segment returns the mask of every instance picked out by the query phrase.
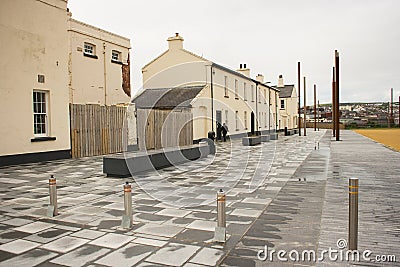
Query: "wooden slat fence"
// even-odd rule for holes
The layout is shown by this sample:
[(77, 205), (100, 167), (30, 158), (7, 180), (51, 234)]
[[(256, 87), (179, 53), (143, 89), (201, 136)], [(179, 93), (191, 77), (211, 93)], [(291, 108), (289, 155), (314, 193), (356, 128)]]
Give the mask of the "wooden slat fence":
[(126, 151), (126, 145), (128, 130), (126, 120), (126, 107), (122, 106), (102, 106), (94, 104), (88, 104), (84, 105), (80, 104), (70, 104), (71, 148), (72, 157), (76, 158), (114, 153)]
[(139, 146), (140, 150), (158, 149), (162, 148), (189, 145), (193, 144), (193, 116), (190, 109), (175, 110), (153, 109), (137, 109), (137, 129)]

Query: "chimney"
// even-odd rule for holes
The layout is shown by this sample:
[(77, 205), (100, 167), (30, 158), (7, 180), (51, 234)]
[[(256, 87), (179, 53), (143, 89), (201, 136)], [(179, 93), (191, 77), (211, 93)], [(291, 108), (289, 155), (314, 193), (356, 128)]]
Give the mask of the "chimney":
[(284, 76), (280, 75), (279, 74), (278, 83), (277, 87), (280, 88), (284, 87), (284, 84), (283, 77)]
[(261, 83), (264, 83), (264, 76), (262, 74), (258, 74), (256, 77), (256, 80)]
[(240, 64), (240, 68), (236, 71), (238, 72), (246, 76), (246, 77), (250, 77), (250, 69), (247, 68), (246, 64)]
[(180, 33), (175, 33), (175, 36), (171, 37), (170, 37), (167, 39), (169, 47), (169, 50), (172, 50), (183, 49), (183, 43), (184, 39), (178, 34)]

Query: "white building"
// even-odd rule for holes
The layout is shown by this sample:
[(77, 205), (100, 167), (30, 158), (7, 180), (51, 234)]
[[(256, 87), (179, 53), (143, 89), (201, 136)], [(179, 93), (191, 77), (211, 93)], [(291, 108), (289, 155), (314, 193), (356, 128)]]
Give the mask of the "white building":
[(215, 122), (226, 123), (231, 137), (240, 136), (250, 133), (275, 131), (277, 122), (278, 89), (270, 87), (264, 83), (264, 77), (260, 74), (254, 79), (250, 77), (250, 71), (245, 64), (240, 64), (240, 68), (236, 71), (213, 62), (184, 49), (183, 44), (183, 38), (178, 34), (168, 39), (168, 49), (142, 68), (144, 89), (184, 87), (190, 90), (190, 86), (205, 86), (191, 101), (193, 120), (193, 139), (198, 140), (207, 136), (209, 131), (216, 131)]
[[(0, 32), (2, 40), (0, 44), (1, 65), (0, 72), (0, 132), (1, 136), (0, 147), (0, 166), (66, 158), (71, 157), (69, 103), (92, 103), (105, 104), (128, 103), (130, 98), (122, 89), (122, 66), (126, 66), (130, 44), (128, 39), (104, 31), (72, 19), (67, 9), (67, 0), (1, 0), (0, 5)], [(91, 53), (89, 47), (84, 44), (93, 44)]]
[(287, 126), (287, 129), (296, 129), (298, 126), (298, 97), (296, 89), (294, 85), (285, 85), (283, 79), (283, 75), (279, 75), (278, 84), (275, 88), (279, 89), (279, 113), (278, 130), (284, 130)]

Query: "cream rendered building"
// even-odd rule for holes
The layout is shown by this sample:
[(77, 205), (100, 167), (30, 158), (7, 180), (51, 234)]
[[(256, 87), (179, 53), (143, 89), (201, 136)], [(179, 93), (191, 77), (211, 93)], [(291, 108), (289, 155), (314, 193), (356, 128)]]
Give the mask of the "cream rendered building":
[(69, 16), (68, 23), (69, 51), (69, 102), (75, 104), (89, 104), (112, 105), (114, 104), (129, 103), (130, 99), (130, 90), (122, 88), (122, 65), (128, 65), (130, 43), (129, 39), (84, 23), (73, 19)]
[(177, 33), (175, 36), (168, 38), (168, 50), (163, 53), (142, 68), (144, 89), (186, 87), (204, 85), (204, 87), (191, 102), (193, 117), (193, 139), (197, 140), (207, 137), (208, 131), (216, 131), (215, 121), (227, 124), (230, 137), (241, 136), (248, 133), (275, 131), (277, 119), (278, 90), (266, 85), (262, 75), (258, 75), (256, 79), (250, 78), (250, 71), (245, 64), (241, 64), (239, 69), (235, 71), (210, 61), (183, 48), (183, 38)]
[(286, 126), (288, 129), (296, 129), (298, 126), (298, 102), (297, 93), (296, 89), (294, 85), (285, 85), (283, 80), (283, 76), (280, 74), (278, 81), (278, 85), (275, 87), (280, 90), (279, 95), (279, 99), (278, 103), (279, 107), (279, 111), (278, 130), (284, 130)]
[(39, 1), (13, 0), (1, 0), (0, 5), (0, 32), (1, 36), (0, 49), (1, 60), (0, 67), (0, 118), (1, 123), (0, 130), (1, 139), (0, 144), (0, 165), (5, 165), (50, 159), (68, 158), (70, 154), (69, 122), (68, 65), (67, 0), (43, 0)]
[[(128, 54), (130, 46), (128, 39), (71, 19), (67, 7), (67, 0), (0, 0), (1, 63), (0, 72), (0, 132), (1, 136), (0, 147), (0, 166), (66, 158), (71, 157), (69, 103), (87, 103), (108, 104), (129, 103), (129, 88), (122, 89), (122, 71), (123, 65), (129, 73)], [(92, 44), (92, 52), (86, 44)]]

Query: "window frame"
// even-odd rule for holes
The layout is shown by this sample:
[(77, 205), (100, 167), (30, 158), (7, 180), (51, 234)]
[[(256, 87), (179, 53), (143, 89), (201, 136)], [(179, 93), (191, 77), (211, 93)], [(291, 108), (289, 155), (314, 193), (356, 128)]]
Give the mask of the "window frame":
[(238, 92), (238, 81), (239, 80), (235, 79), (235, 99), (238, 100), (239, 99)]
[[(32, 102), (33, 124), (33, 133), (35, 138), (38, 137), (46, 137), (50, 136), (49, 129), (50, 129), (49, 124), (49, 91), (45, 90), (34, 89), (33, 91), (32, 98)], [(36, 131), (38, 123), (39, 124), (44, 124), (44, 132), (37, 133)], [(35, 94), (40, 94), (44, 95), (44, 102), (38, 100), (37, 95), (35, 99)], [(40, 122), (37, 122), (37, 116), (43, 116), (44, 114), (44, 123)], [(40, 104), (40, 110), (35, 110)], [(43, 103), (44, 105), (45, 112), (43, 112)], [(39, 100), (43, 100), (42, 98)]]
[(243, 87), (244, 101), (247, 101), (247, 86), (246, 82), (244, 82)]
[(281, 109), (285, 109), (285, 103), (284, 99), (281, 99), (280, 108)]
[[(111, 53), (111, 62), (116, 63), (122, 63), (122, 53), (120, 51), (116, 50), (112, 50)], [(114, 59), (114, 55), (117, 55), (117, 59)]]
[(251, 96), (252, 100), (250, 101), (254, 102), (255, 100), (254, 95), (255, 97), (254, 92), (254, 86), (252, 83), (251, 88)]
[[(98, 58), (96, 54), (96, 45), (92, 43), (88, 42), (84, 42), (83, 50), (83, 54), (84, 56), (97, 59)], [(91, 52), (88, 52), (87, 50), (87, 46), (91, 46), (92, 47)]]
[(235, 111), (235, 121), (236, 131), (239, 131), (239, 117), (238, 119), (239, 116), (238, 111)]
[(247, 112), (245, 109), (244, 114), (244, 122), (245, 130), (249, 129), (248, 128), (247, 123)]

